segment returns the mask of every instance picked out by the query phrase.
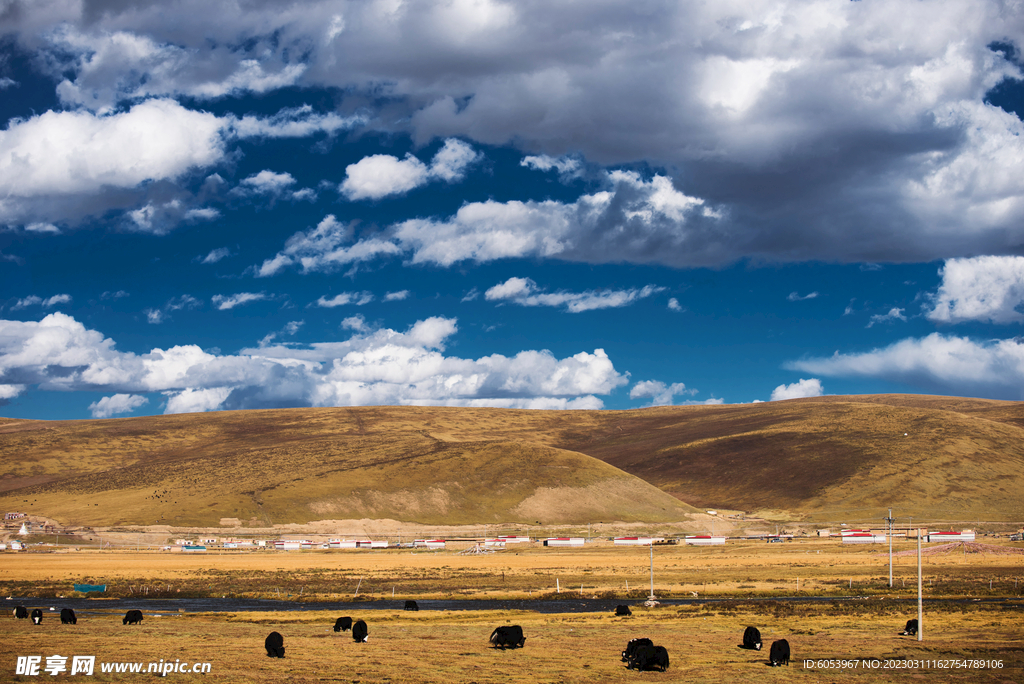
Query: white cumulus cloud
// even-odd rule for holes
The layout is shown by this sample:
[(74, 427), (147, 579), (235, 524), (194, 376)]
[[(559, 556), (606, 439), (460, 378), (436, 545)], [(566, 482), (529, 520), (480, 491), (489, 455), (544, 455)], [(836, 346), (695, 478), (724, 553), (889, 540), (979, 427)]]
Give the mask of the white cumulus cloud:
[(806, 379), (801, 378), (798, 382), (787, 385), (783, 384), (775, 388), (771, 395), (770, 401), (777, 401), (781, 400), (823, 396), (823, 387), (819, 379), (814, 378)]
[(32, 295), (18, 300), (11, 306), (12, 310), (17, 310), (27, 308), (31, 306), (41, 306), (45, 308), (51, 308), (59, 304), (64, 304), (72, 302), (72, 297), (67, 294), (58, 294), (47, 298), (43, 298), (36, 295)]
[[(387, 101), (381, 116), (311, 112), (268, 118), (236, 115), (224, 130), (227, 137), (330, 135), (362, 123), (377, 132), (411, 134), (415, 144), (454, 139), (498, 147), (513, 143), (539, 166), (572, 155), (607, 168), (640, 163), (652, 168), (685, 169), (674, 181), (677, 191), (702, 200), (722, 217), (713, 228), (657, 231), (639, 242), (627, 222), (606, 222), (592, 259), (616, 254), (608, 238), (621, 237), (626, 261), (658, 261), (675, 265), (717, 265), (741, 259), (900, 262), (1011, 253), (1024, 233), (1024, 123), (986, 100), (986, 94), (1004, 79), (1023, 76), (1006, 47), (1024, 28), (1018, 5), (1000, 0), (837, 2), (833, 0), (685, 3), (655, 2), (639, 10), (631, 3), (567, 4), (479, 2), (227, 3), (170, 0), (159, 3), (22, 2), (4, 17), (6, 33), (59, 84), (63, 123), (82, 113), (115, 118), (117, 109), (186, 97), (190, 101), (291, 88), (304, 93), (320, 88), (351, 94), (351, 101)], [(74, 212), (2, 192), (1, 220), (10, 224), (48, 222), (57, 225)], [(438, 179), (459, 165), (457, 159), (437, 164)], [(567, 259), (583, 244), (554, 250)], [(365, 197), (390, 191), (379, 182)], [(131, 176), (128, 166), (109, 175)], [(90, 170), (83, 185), (96, 183)]]
[(470, 360), (444, 354), (445, 347), (458, 328), (454, 319), (434, 317), (421, 320), (404, 331), (360, 325), (349, 340), (306, 345), (265, 345), (227, 355), (213, 354), (189, 344), (137, 354), (117, 351), (115, 342), (64, 314), (52, 313), (38, 322), (0, 321), (0, 383), (12, 397), (30, 388), (61, 391), (97, 391), (128, 395), (162, 391), (167, 398), (165, 412), (293, 406), (408, 405), (498, 406), (528, 408), (602, 408), (600, 397), (628, 382), (601, 348), (559, 359), (548, 351), (524, 350), (510, 357), (498, 353)]
[(382, 256), (401, 255), (401, 248), (389, 240), (374, 237), (353, 242), (353, 232), (350, 224), (342, 224), (332, 215), (327, 215), (313, 231), (296, 233), (287, 240), (283, 250), (256, 269), (256, 277), (270, 277), (293, 265), (299, 265), (304, 273), (317, 272), (329, 272), (344, 266), (375, 259)]
[(904, 339), (883, 348), (859, 353), (836, 353), (831, 357), (803, 359), (786, 363), (786, 368), (833, 377), (871, 378), (902, 383), (932, 392), (960, 396), (972, 396), (1018, 400), (1024, 399), (1024, 341), (1017, 338), (979, 342), (966, 337), (951, 336), (934, 333), (925, 337)]
[(316, 305), (323, 308), (331, 308), (348, 305), (350, 304), (360, 306), (370, 303), (374, 300), (374, 296), (371, 292), (365, 291), (360, 292), (349, 292), (341, 293), (329, 299), (322, 296), (317, 300)]
[(540, 155), (529, 155), (523, 158), (519, 165), (541, 171), (546, 171), (555, 170), (565, 180), (578, 176), (582, 173), (582, 162), (578, 159), (574, 157), (553, 157), (544, 154)]
[(467, 260), (486, 262), (508, 257), (552, 257), (565, 260), (604, 263), (612, 262), (671, 263), (678, 258), (691, 263), (702, 261), (703, 250), (717, 251), (723, 245), (714, 243), (725, 238), (716, 228), (717, 216), (700, 199), (688, 196), (675, 189), (667, 177), (656, 175), (648, 182), (635, 172), (612, 172), (607, 175), (610, 190), (582, 196), (570, 204), (554, 201), (473, 202), (464, 205), (448, 220), (412, 219), (393, 226), (392, 234), (405, 251), (412, 251), (412, 263), (432, 263), (444, 266)]
[(522, 306), (539, 306), (562, 307), (573, 313), (606, 308), (617, 308), (626, 306), (664, 290), (666, 288), (649, 285), (639, 289), (617, 290), (606, 289), (585, 291), (576, 293), (563, 291), (551, 293), (542, 292), (531, 278), (511, 277), (506, 282), (495, 285), (485, 292), (485, 299), (493, 301), (507, 300)]
[(212, 250), (204, 257), (200, 261), (200, 263), (207, 264), (213, 264), (218, 262), (231, 255), (231, 252), (229, 248), (217, 248)]
[[(696, 390), (686, 388), (685, 383), (675, 383), (668, 385), (660, 381), (649, 381), (638, 381), (631, 389), (629, 395), (631, 399), (644, 398), (651, 398), (651, 403), (647, 406), (655, 406), (672, 405), (674, 396), (683, 394), (690, 395), (696, 394)], [(712, 403), (720, 403), (720, 401), (712, 400)]]
[[(358, 121), (317, 114), (305, 108), (286, 110), (272, 117), (219, 117), (211, 113), (189, 109), (170, 99), (150, 99), (133, 105), (129, 110), (94, 113), (86, 110), (50, 111), (25, 119), (12, 119), (0, 134), (0, 222), (40, 227), (63, 221), (79, 221), (85, 215), (101, 213), (111, 208), (137, 206), (128, 213), (137, 229), (163, 233), (167, 228), (160, 220), (162, 214), (176, 220), (212, 220), (220, 215), (214, 208), (189, 206), (178, 198), (170, 201), (146, 200), (146, 185), (158, 181), (174, 183), (187, 175), (224, 162), (230, 142), (251, 137), (295, 137), (350, 128)], [(256, 174), (253, 190), (266, 190), (265, 183), (274, 179)]]
[(450, 183), (461, 180), (467, 167), (479, 157), (470, 145), (455, 139), (448, 139), (443, 146), (435, 155), (429, 167), (410, 153), (404, 159), (382, 154), (369, 156), (346, 168), (346, 178), (338, 188), (349, 200), (378, 199), (391, 195), (404, 193), (426, 184), (432, 179), (438, 179)]
[(120, 394), (116, 394), (111, 396), (102, 398), (96, 402), (89, 405), (89, 409), (93, 418), (108, 418), (114, 415), (129, 413), (148, 403), (148, 399), (142, 395)]
[(258, 277), (271, 276), (290, 266), (299, 265), (303, 272), (326, 272), (365, 261), (408, 254), (412, 263), (427, 263), (447, 267), (462, 261), (488, 262), (503, 258), (542, 257), (594, 263), (667, 263), (675, 266), (716, 263), (732, 248), (733, 238), (721, 224), (721, 214), (698, 198), (691, 197), (674, 188), (669, 178), (657, 174), (648, 181), (635, 172), (616, 171), (606, 174), (607, 190), (585, 195), (570, 204), (554, 201), (471, 202), (462, 206), (453, 217), (441, 220), (426, 218), (408, 219), (372, 236), (355, 239), (351, 225), (339, 223), (334, 215), (327, 215), (313, 231), (297, 233), (287, 240), (284, 249), (257, 268)]
[(133, 187), (144, 181), (175, 177), (194, 167), (204, 167), (218, 161), (223, 154), (222, 123), (212, 114), (187, 109), (170, 100), (150, 100), (136, 105), (125, 112), (100, 117), (84, 111), (46, 112), (27, 120), (16, 120), (0, 133), (0, 185), (5, 191), (6, 201), (43, 195), (94, 192), (103, 186)]
[(948, 259), (940, 270), (942, 281), (933, 299), (932, 308), (925, 313), (928, 319), (940, 323), (959, 323), (972, 320), (996, 323), (1015, 323), (1024, 321), (1024, 256), (985, 256), (962, 259)]
[(279, 173), (268, 170), (264, 170), (242, 180), (240, 185), (247, 191), (259, 194), (280, 194), (296, 182), (290, 173)]
[(232, 295), (214, 295), (211, 300), (218, 310), (228, 310), (255, 301), (261, 301), (267, 299), (266, 293), (255, 293), (245, 292)]
[(906, 322), (907, 318), (904, 314), (904, 308), (893, 307), (885, 314), (880, 314), (872, 315), (866, 327), (871, 328), (877, 323), (890, 323), (897, 320)]

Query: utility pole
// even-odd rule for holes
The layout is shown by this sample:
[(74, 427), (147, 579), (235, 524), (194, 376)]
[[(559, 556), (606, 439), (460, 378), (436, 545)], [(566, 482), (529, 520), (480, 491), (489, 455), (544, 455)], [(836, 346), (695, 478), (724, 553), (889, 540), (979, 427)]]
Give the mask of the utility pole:
[(917, 558), (918, 562), (918, 632), (917, 630), (918, 641), (923, 641), (923, 601), (922, 594), (923, 590), (922, 573), (921, 533), (921, 529), (918, 529), (917, 541), (918, 547), (918, 554)]
[(653, 600), (656, 598), (654, 594), (654, 588), (653, 565), (653, 537), (650, 543), (650, 594), (649, 599)]
[(885, 519), (887, 524), (887, 533), (889, 544), (889, 587), (892, 588), (893, 584), (893, 561), (892, 540), (894, 519), (892, 516), (892, 510), (890, 506), (888, 517)]

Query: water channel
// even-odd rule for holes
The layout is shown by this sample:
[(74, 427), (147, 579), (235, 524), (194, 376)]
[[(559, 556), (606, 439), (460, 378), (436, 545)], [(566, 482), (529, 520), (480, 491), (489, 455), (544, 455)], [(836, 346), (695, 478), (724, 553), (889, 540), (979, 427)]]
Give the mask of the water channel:
[[(10, 612), (19, 604), (31, 609), (37, 607), (57, 620), (60, 608), (71, 608), (79, 615), (119, 612), (137, 609), (148, 615), (170, 616), (186, 613), (229, 612), (289, 612), (332, 611), (340, 614), (367, 611), (403, 611), (405, 600), (358, 600), (327, 602), (300, 602), (270, 599), (219, 598), (149, 599), (135, 598), (113, 599), (11, 597), (5, 601)], [(640, 599), (594, 599), (568, 598), (557, 600), (505, 600), (495, 599), (473, 600), (417, 600), (419, 609), (425, 611), (532, 611), (545, 614), (568, 613), (614, 613), (616, 606), (621, 604), (636, 608), (644, 606)], [(864, 596), (818, 597), (791, 596), (764, 598), (695, 598), (657, 599), (661, 606), (688, 606), (721, 603), (788, 602), (799, 603), (864, 602), (880, 600)], [(1007, 611), (1024, 612), (1024, 598), (955, 599), (927, 599), (925, 605), (946, 604), (984, 604), (997, 605)], [(889, 603), (916, 606), (917, 598), (884, 599)]]

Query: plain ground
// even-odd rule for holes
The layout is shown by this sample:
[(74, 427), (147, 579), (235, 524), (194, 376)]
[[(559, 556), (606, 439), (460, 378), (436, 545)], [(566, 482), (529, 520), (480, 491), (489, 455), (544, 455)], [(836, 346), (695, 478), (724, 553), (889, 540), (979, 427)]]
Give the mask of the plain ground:
[[(678, 681), (719, 683), (748, 681), (911, 682), (922, 681), (1024, 682), (1024, 623), (1019, 598), (1024, 585), (1024, 555), (959, 555), (925, 556), (925, 639), (921, 641), (896, 634), (917, 609), (890, 599), (915, 595), (916, 557), (897, 557), (894, 589), (888, 587), (888, 557), (880, 547), (843, 547), (835, 540), (808, 540), (784, 544), (742, 542), (716, 548), (654, 547), (655, 594), (664, 597), (758, 597), (763, 600), (645, 608), (641, 604), (649, 589), (649, 549), (597, 545), (580, 550), (545, 548), (535, 544), (486, 555), (401, 550), (243, 553), (198, 555), (110, 552), (0, 554), (0, 592), (48, 597), (30, 605), (58, 609), (73, 580), (108, 584), (115, 595), (182, 595), (201, 588), (205, 595), (274, 596), (279, 591), (304, 599), (350, 601), (357, 585), (363, 598), (435, 598), (567, 597), (582, 594), (623, 598), (635, 615), (620, 619), (609, 614), (544, 614), (520, 611), (360, 611), (360, 602), (342, 603), (332, 612), (202, 613), (146, 618), (142, 626), (122, 626), (122, 615), (104, 611), (102, 600), (75, 625), (61, 625), (55, 612), (48, 612), (41, 626), (7, 617), (0, 652), (0, 681), (37, 681), (41, 678), (15, 675), (16, 656), (95, 655), (98, 662), (210, 662), (210, 675), (167, 674), (178, 682), (441, 682), (451, 684), (498, 682), (557, 682)], [(647, 636), (670, 651), (669, 671), (637, 674), (626, 670), (618, 655), (631, 637)], [(790, 641), (794, 659), (788, 668), (767, 668), (767, 654), (737, 648), (746, 625), (758, 626), (767, 644), (780, 637)], [(528, 640), (523, 650), (496, 651), (486, 642), (494, 626), (522, 624)], [(370, 641), (362, 645), (330, 628), (341, 614), (368, 620)], [(771, 599), (791, 595), (839, 596), (852, 593), (871, 599), (800, 604)], [(286, 659), (267, 659), (262, 640), (274, 629), (285, 636)], [(92, 681), (137, 681), (150, 675), (96, 673)], [(964, 603), (928, 602), (939, 597), (967, 597)], [(971, 600), (989, 597), (1012, 598), (1004, 604)], [(847, 661), (845, 669), (829, 667), (828, 661)]]
[[(534, 598), (561, 593), (602, 597), (645, 597), (650, 591), (650, 547), (618, 547), (605, 540), (580, 549), (549, 548), (537, 543), (514, 545), (496, 553), (459, 555), (472, 549), (470, 543), (452, 544), (444, 551), (396, 549), (374, 550), (209, 552), (205, 553), (101, 551), (0, 554), (0, 595), (69, 596), (73, 583), (108, 584), (108, 596), (227, 596), (243, 598), (300, 598), (310, 601), (336, 601), (360, 598)], [(890, 598), (916, 596), (916, 555), (900, 556), (899, 551), (914, 551), (916, 544), (903, 542), (894, 547), (893, 588), (888, 587), (888, 549), (884, 545), (844, 546), (836, 539), (807, 539), (772, 545), (757, 541), (732, 541), (720, 547), (658, 546), (654, 548), (655, 595), (666, 597), (747, 597), (871, 595)], [(929, 597), (1019, 597), (1024, 589), (1024, 545), (1004, 542), (998, 548), (1008, 555), (955, 553), (924, 556), (925, 595)]]
[[(632, 617), (620, 618), (607, 614), (540, 614), (528, 612), (438, 612), (360, 611), (357, 606), (332, 612), (210, 613), (157, 618), (150, 614), (140, 626), (123, 626), (120, 613), (85, 615), (77, 625), (64, 625), (51, 613), (39, 627), (8, 617), (0, 662), (0, 678), (9, 681), (39, 681), (39, 677), (14, 675), (16, 656), (95, 655), (98, 662), (210, 662), (210, 675), (168, 674), (173, 682), (436, 682), (446, 684), (475, 684), (509, 682), (563, 682), (676, 681), (720, 683), (762, 680), (784, 682), (820, 681), (857, 683), (928, 681), (1021, 682), (1024, 669), (1020, 612), (975, 606), (954, 610), (928, 608), (923, 641), (897, 635), (907, 615), (874, 604), (859, 606), (765, 604), (645, 608), (634, 605)], [(645, 636), (668, 649), (672, 663), (665, 673), (627, 671), (618, 656), (630, 638)], [(758, 626), (766, 644), (783, 637), (790, 643), (793, 658), (789, 667), (768, 668), (767, 653), (739, 649), (745, 625)], [(521, 624), (527, 637), (525, 648), (504, 651), (491, 648), (487, 638), (496, 625)], [(354, 643), (348, 633), (333, 633), (333, 621), (342, 614), (367, 620), (370, 634), (368, 643)], [(286, 659), (267, 658), (262, 642), (272, 630), (284, 635)], [(98, 666), (92, 681), (138, 681), (153, 675), (101, 674)]]

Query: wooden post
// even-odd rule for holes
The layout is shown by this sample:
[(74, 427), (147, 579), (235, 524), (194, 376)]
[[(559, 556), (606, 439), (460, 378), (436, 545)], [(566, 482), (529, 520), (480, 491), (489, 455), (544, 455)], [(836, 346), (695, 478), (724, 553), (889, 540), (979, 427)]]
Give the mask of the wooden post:
[(918, 620), (918, 641), (923, 641), (923, 594), (922, 571), (921, 535), (920, 529), (918, 531)]
[(653, 565), (653, 539), (650, 544), (650, 593), (649, 600), (655, 600), (654, 588)]

